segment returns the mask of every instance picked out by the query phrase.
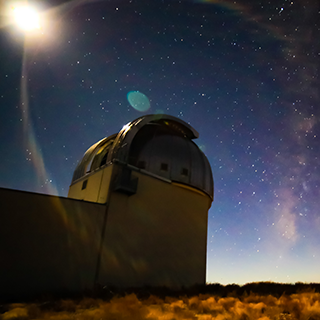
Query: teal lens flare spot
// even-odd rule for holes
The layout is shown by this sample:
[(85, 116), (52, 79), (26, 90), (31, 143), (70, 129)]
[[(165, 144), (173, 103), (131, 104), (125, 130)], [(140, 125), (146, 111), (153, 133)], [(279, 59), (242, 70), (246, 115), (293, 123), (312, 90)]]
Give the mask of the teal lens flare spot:
[(150, 102), (147, 96), (142, 93), (138, 91), (130, 91), (129, 93), (128, 91), (127, 97), (128, 101), (132, 107), (138, 111), (142, 112), (147, 111), (150, 107)]

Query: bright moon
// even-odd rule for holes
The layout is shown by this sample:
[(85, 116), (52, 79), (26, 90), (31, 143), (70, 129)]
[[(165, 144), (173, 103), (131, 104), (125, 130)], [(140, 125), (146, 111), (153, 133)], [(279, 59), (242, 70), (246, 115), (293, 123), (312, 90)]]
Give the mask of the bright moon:
[(38, 12), (34, 8), (27, 6), (22, 6), (20, 7), (14, 7), (13, 9), (15, 22), (20, 28), (26, 31), (31, 31), (36, 29), (40, 29), (39, 16)]

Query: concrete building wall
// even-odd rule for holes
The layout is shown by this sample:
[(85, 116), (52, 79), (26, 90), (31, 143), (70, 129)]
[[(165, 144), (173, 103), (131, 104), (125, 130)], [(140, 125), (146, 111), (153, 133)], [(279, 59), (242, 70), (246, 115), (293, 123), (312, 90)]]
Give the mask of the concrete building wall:
[[(138, 286), (145, 285), (178, 287), (205, 283), (206, 275), (207, 214), (211, 204), (211, 198), (204, 193), (193, 188), (169, 182), (164, 179), (158, 179), (140, 172), (132, 171), (131, 179), (138, 178), (137, 190), (135, 194), (129, 196), (125, 193), (111, 192), (109, 196), (107, 222), (104, 236), (101, 260), (101, 272), (99, 278), (100, 283), (110, 284), (114, 283), (124, 286)], [(115, 176), (120, 169), (122, 165), (115, 165)]]
[[(108, 190), (104, 196), (107, 201), (106, 205), (72, 199), (5, 189), (0, 189), (0, 297), (64, 291), (82, 291), (86, 288), (92, 289), (95, 281), (100, 284), (126, 287), (133, 286), (160, 286), (179, 287), (205, 283), (206, 271), (207, 216), (212, 201), (208, 195), (194, 188), (145, 173), (122, 164), (114, 164), (108, 167), (104, 176), (110, 183), (106, 186), (99, 186), (100, 190)], [(87, 182), (103, 180), (102, 170), (95, 173), (99, 179), (90, 176)], [(81, 188), (78, 188), (80, 198), (83, 194)]]
[[(112, 172), (112, 166), (108, 166), (92, 172), (84, 177), (80, 179), (70, 187), (68, 197), (76, 199), (94, 202), (105, 204), (107, 201), (107, 197), (109, 190), (110, 183)], [(83, 183), (86, 182), (85, 188), (83, 188)]]
[(102, 205), (58, 197), (6, 189), (0, 189), (0, 297), (6, 298), (11, 296), (32, 295), (47, 292), (58, 292), (63, 290), (80, 291), (93, 286), (103, 223), (106, 207)]

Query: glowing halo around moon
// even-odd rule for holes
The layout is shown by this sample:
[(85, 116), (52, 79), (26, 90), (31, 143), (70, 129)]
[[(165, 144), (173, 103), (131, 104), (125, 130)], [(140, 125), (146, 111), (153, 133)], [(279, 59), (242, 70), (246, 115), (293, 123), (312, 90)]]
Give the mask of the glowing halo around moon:
[(143, 112), (147, 111), (150, 107), (150, 102), (147, 96), (142, 93), (138, 91), (130, 91), (129, 93), (128, 91), (127, 97), (128, 101), (133, 108), (138, 111)]
[(15, 23), (18, 27), (24, 31), (31, 31), (36, 30), (41, 28), (40, 24), (40, 20), (38, 11), (33, 7), (25, 5), (20, 5), (22, 6), (15, 6), (12, 8), (13, 12), (13, 15)]

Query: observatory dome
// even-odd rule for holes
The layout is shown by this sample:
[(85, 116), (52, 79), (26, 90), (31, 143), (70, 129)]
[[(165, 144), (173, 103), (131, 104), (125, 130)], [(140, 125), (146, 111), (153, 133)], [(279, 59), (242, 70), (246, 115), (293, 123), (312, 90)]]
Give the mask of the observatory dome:
[(108, 165), (116, 162), (128, 165), (140, 171), (160, 178), (190, 186), (200, 190), (208, 194), (213, 200), (213, 179), (210, 165), (205, 155), (192, 140), (198, 138), (198, 133), (189, 125), (180, 119), (167, 115), (149, 115), (140, 117), (124, 126), (120, 132), (109, 137), (102, 139), (87, 150), (77, 167), (73, 175), (72, 184), (90, 173)]

